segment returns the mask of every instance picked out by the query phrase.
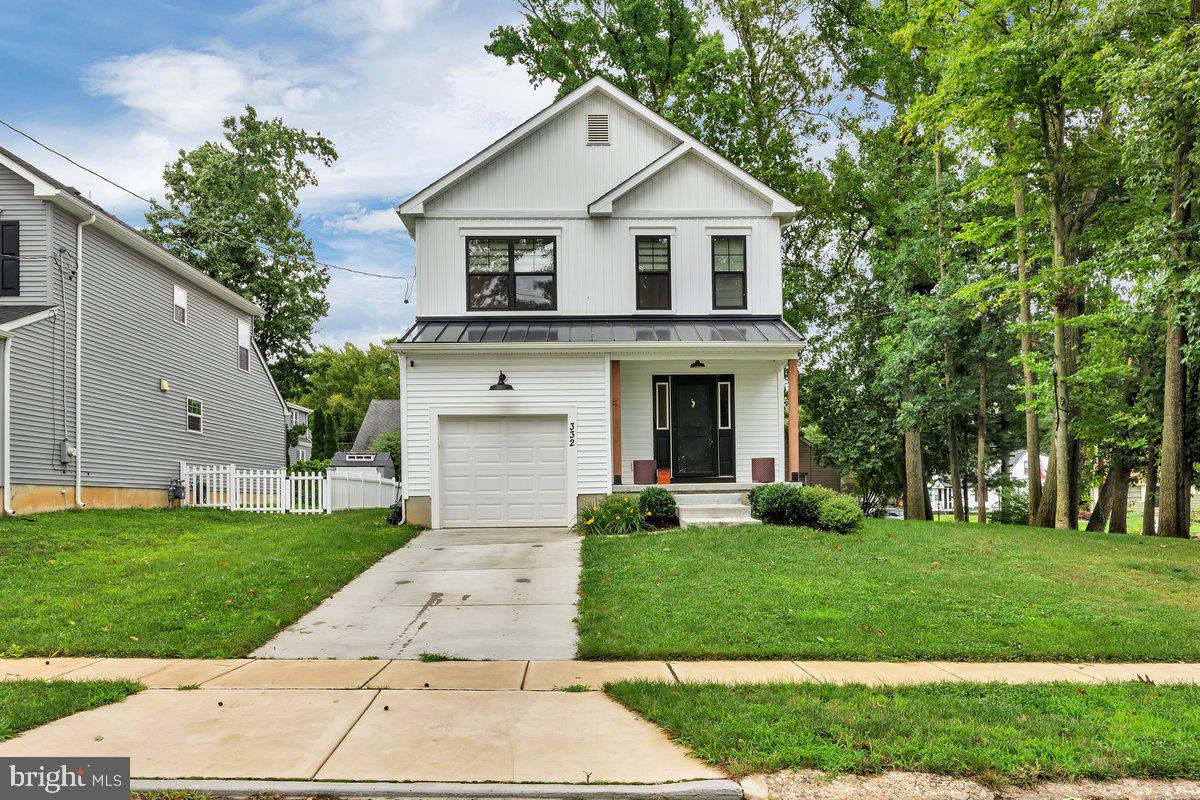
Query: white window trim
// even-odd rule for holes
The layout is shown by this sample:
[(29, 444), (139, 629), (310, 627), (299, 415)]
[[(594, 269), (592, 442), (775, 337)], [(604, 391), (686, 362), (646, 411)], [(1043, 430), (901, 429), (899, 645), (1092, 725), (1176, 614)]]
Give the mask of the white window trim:
[[(177, 284), (173, 286), (173, 297), (172, 320), (177, 324), (186, 327), (188, 324), (188, 294), (187, 289)], [(183, 319), (179, 320), (176, 310), (183, 310)], [(182, 304), (178, 301), (182, 299)]]
[[(185, 430), (190, 433), (203, 434), (204, 428), (203, 401), (196, 398), (189, 397), (185, 399)], [(193, 417), (199, 420), (200, 426), (198, 430), (193, 430), (189, 423)], [(200, 411), (198, 414), (192, 413), (190, 409), (193, 402), (200, 404)]]
[[(249, 319), (239, 317), (237, 323), (238, 369), (246, 373), (250, 373), (252, 332), (252, 325)], [(241, 364), (241, 351), (246, 350), (246, 366), (243, 368)], [(245, 343), (243, 343), (243, 329), (245, 332)]]
[(351, 453), (345, 455), (346, 461), (351, 462), (349, 461), (372, 463), (375, 461), (375, 454), (355, 454)]
[[(671, 414), (670, 401), (670, 383), (667, 381), (659, 381), (655, 383), (654, 392), (654, 416), (655, 430), (660, 431), (665, 431), (670, 430), (670, 418)], [(660, 387), (665, 391), (664, 418), (660, 420), (658, 412), (659, 408), (659, 395)]]

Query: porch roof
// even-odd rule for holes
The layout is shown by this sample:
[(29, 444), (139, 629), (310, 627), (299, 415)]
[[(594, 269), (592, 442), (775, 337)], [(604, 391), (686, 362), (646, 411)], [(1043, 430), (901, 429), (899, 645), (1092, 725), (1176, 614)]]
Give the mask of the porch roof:
[(594, 345), (673, 343), (760, 345), (803, 345), (804, 339), (780, 317), (739, 315), (735, 316), (665, 316), (525, 317), (479, 318), (447, 317), (418, 319), (397, 343), (399, 350), (405, 345), (528, 344), (553, 346), (557, 344)]

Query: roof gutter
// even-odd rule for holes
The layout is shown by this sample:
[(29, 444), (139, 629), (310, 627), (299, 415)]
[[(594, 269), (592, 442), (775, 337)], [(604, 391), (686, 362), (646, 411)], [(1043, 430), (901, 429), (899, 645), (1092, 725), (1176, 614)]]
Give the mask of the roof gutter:
[[(77, 225), (76, 248), (76, 297), (75, 320), (75, 481), (75, 505), (80, 508), (84, 507), (82, 495), (82, 368), (83, 291), (84, 285), (84, 262), (83, 229), (97, 222), (97, 215), (93, 213), (88, 219), (80, 221)], [(7, 415), (7, 404), (4, 411)]]

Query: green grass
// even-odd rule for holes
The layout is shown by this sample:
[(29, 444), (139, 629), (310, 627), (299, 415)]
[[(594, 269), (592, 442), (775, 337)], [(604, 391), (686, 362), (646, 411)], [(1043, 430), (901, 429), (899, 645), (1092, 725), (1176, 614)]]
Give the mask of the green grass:
[(789, 768), (865, 773), (896, 769), (974, 778), (994, 787), (1054, 779), (1137, 777), (1200, 778), (1200, 686), (1156, 686), (1139, 682), (1086, 685), (1063, 683), (1020, 685), (984, 684), (927, 684), (888, 688), (824, 684), (733, 686), (631, 682), (606, 686), (610, 695), (668, 731), (697, 755), (738, 775)]
[(12, 738), (23, 731), (45, 724), (59, 718), (119, 701), (145, 688), (139, 684), (128, 681), (66, 681), (14, 680), (0, 683), (0, 741)]
[(579, 651), (582, 657), (607, 659), (798, 658), (827, 659), (1071, 660), (1200, 661), (1200, 544), (1192, 541), (1055, 531), (1011, 526), (868, 520), (860, 533), (846, 536), (773, 526), (696, 529), (618, 537), (589, 536), (584, 539)]
[(282, 627), (290, 624), (383, 556), (414, 537), (416, 528), (388, 526), (380, 509), (311, 516), (188, 510), (66, 511), (0, 521), (0, 650), (9, 654), (177, 657), (238, 657), (250, 652)]

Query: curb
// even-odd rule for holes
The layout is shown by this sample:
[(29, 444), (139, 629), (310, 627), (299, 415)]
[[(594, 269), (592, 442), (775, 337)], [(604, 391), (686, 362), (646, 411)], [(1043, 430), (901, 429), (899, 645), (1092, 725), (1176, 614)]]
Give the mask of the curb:
[(587, 785), (563, 784), (447, 783), (434, 782), (412, 783), (232, 780), (135, 780), (130, 783), (130, 790), (137, 792), (162, 791), (189, 791), (232, 797), (245, 797), (262, 793), (302, 797), (325, 796), (344, 798), (404, 798), (410, 800), (421, 798), (457, 800), (498, 800), (505, 798), (526, 800), (744, 800), (742, 788), (733, 780), (713, 779), (661, 784), (611, 784)]

